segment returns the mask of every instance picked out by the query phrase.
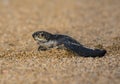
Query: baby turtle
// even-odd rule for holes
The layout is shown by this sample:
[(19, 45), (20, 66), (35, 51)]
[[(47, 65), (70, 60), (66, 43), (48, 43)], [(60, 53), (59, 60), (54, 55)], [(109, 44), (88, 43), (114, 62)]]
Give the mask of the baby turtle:
[(72, 51), (80, 56), (87, 57), (98, 57), (96, 56), (100, 57), (104, 56), (106, 52), (106, 50), (94, 49), (90, 49), (86, 47), (85, 47), (82, 45), (77, 41), (71, 37), (70, 37), (66, 35), (56, 34), (52, 34), (48, 32), (44, 31), (36, 31), (38, 32), (34, 32), (32, 35), (35, 41), (37, 41), (38, 45), (39, 45), (38, 50), (39, 51), (45, 51), (52, 48), (65, 49)]

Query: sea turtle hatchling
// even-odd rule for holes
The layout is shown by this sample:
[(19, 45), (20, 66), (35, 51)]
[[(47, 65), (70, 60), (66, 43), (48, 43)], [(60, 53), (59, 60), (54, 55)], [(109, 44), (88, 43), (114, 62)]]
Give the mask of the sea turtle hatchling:
[(56, 34), (52, 34), (48, 32), (44, 31), (36, 31), (38, 32), (34, 32), (32, 35), (35, 41), (37, 41), (38, 45), (39, 45), (38, 50), (39, 51), (45, 51), (52, 48), (65, 49), (72, 51), (80, 56), (87, 57), (101, 57), (105, 55), (106, 51), (107, 50), (102, 49), (104, 50), (98, 49), (90, 49), (86, 47), (85, 47), (82, 45), (77, 41), (71, 37), (70, 37), (66, 35)]

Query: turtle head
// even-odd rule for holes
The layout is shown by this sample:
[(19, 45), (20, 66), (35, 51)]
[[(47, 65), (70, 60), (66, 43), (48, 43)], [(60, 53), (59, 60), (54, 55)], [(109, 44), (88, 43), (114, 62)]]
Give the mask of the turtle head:
[(34, 39), (35, 40), (39, 42), (46, 42), (50, 40), (53, 35), (52, 34), (45, 31), (36, 31), (38, 32), (34, 32), (32, 35)]

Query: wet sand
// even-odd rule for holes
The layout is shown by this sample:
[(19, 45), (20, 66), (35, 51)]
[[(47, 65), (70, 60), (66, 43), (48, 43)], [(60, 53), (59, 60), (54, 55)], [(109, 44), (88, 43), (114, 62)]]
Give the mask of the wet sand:
[[(81, 84), (119, 84), (120, 80), (120, 0), (98, 0), (100, 1), (94, 0), (0, 0), (0, 84)], [(101, 58), (91, 58), (93, 57), (86, 58), (78, 56), (72, 53), (65, 50), (58, 50), (54, 49), (43, 52), (38, 52), (37, 49), (38, 46), (31, 36), (33, 32), (37, 31), (42, 30), (47, 31), (53, 33), (65, 34), (70, 36), (74, 38), (82, 44), (88, 47), (93, 48), (103, 48), (107, 50), (107, 54)]]

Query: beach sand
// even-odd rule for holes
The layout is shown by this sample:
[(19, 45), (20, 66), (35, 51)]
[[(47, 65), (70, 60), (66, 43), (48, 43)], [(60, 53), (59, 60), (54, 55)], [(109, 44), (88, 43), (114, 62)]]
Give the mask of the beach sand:
[[(119, 84), (120, 82), (120, 0), (0, 0), (0, 84)], [(99, 58), (98, 57), (94, 58), (90, 57), (87, 58), (78, 56), (71, 52), (65, 50), (61, 50), (53, 49), (43, 52), (38, 52), (37, 49), (38, 46), (32, 37), (32, 33), (36, 31), (43, 31), (43, 30), (48, 32), (68, 35), (74, 38), (78, 41), (83, 45), (90, 48), (103, 48), (107, 50), (107, 54), (103, 57)]]

